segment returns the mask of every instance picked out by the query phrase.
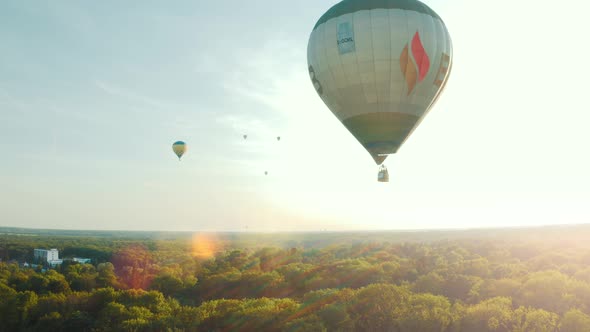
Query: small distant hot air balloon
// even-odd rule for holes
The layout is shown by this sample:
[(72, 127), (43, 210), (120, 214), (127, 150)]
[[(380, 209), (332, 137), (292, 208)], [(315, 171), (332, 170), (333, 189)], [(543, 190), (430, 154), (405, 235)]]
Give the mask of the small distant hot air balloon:
[[(308, 68), (311, 81), (317, 93), (331, 111), (370, 154), (377, 165), (381, 165), (387, 157), (397, 151), (417, 127), (440, 96), (451, 72), (453, 53), (451, 38), (444, 23), (438, 14), (419, 0), (344, 0), (335, 5), (320, 17), (310, 35), (307, 52)], [(384, 169), (380, 169), (380, 181), (387, 181)]]
[(280, 141), (281, 139), (281, 137), (279, 136), (277, 136), (277, 141)]
[(243, 136), (244, 140), (245, 138), (246, 140), (248, 135), (244, 134)]
[(178, 156), (179, 160), (180, 160), (183, 155), (186, 151), (187, 149), (187, 145), (182, 141), (178, 141), (174, 143), (173, 142), (172, 148), (174, 153)]
[(263, 173), (266, 175), (268, 175), (268, 172), (266, 171)]

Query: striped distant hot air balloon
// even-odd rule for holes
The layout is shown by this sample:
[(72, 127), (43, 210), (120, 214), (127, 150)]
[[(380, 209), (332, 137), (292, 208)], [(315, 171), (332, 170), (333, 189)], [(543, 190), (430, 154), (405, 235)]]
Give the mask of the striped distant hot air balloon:
[(187, 149), (187, 145), (182, 141), (178, 141), (174, 143), (173, 142), (172, 148), (174, 153), (178, 156), (179, 160), (180, 160), (183, 155), (186, 151)]
[(388, 155), (396, 153), (400, 147), (435, 103), (447, 82), (451, 69), (453, 52), (450, 36), (441, 18), (429, 7), (417, 0), (343, 0), (327, 11), (316, 23), (309, 39), (307, 56), (310, 77), (318, 94), (331, 111), (368, 151), (378, 165), (382, 164)]

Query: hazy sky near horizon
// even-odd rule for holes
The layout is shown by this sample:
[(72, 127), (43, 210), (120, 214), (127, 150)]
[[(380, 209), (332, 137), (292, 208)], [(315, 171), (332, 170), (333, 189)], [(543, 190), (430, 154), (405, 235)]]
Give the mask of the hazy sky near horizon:
[[(590, 25), (581, 0), (565, 5), (528, 0), (486, 2), (462, 0), (434, 0), (424, 1), (444, 19), (454, 42), (454, 66), (442, 98), (397, 154), (388, 158), (391, 183), (376, 183), (377, 168), (369, 155), (326, 108), (308, 79), (306, 52), (308, 37), (317, 19), (337, 1), (311, 0), (287, 1), (48, 1), (4, 0), (0, 4), (0, 225), (45, 228), (160, 230), (318, 230), (451, 228), (582, 223), (590, 222), (590, 141), (588, 96), (590, 47), (586, 43)], [(170, 147), (175, 140), (185, 140), (190, 149), (179, 163)]]

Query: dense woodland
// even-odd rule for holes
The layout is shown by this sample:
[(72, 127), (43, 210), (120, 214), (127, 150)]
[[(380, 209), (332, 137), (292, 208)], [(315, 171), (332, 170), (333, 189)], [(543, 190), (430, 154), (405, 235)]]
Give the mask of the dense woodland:
[[(216, 234), (72, 232), (0, 229), (0, 331), (426, 331), (590, 331), (590, 227), (586, 226), (527, 229), (463, 231), (271, 234), (235, 233)], [(24, 268), (21, 263), (33, 261), (33, 248), (58, 248), (62, 257), (86, 257), (92, 259), (92, 264), (65, 263), (56, 269)]]

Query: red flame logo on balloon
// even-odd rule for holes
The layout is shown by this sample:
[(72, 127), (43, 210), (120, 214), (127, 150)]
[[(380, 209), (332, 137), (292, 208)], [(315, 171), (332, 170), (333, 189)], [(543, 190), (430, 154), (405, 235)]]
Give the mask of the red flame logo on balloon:
[(421, 82), (426, 76), (430, 68), (430, 60), (424, 48), (418, 31), (416, 32), (411, 42), (411, 53), (413, 60), (410, 57), (409, 48), (407, 44), (402, 51), (400, 58), (400, 66), (408, 87), (408, 95), (412, 92), (418, 82)]

